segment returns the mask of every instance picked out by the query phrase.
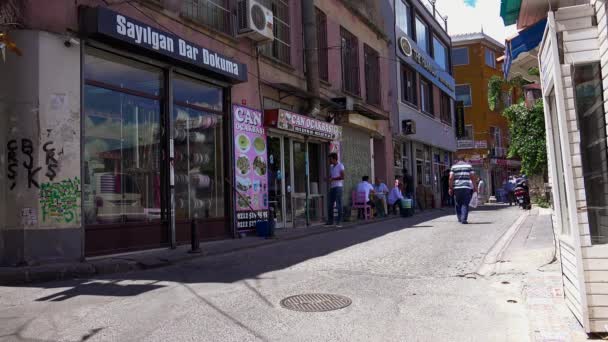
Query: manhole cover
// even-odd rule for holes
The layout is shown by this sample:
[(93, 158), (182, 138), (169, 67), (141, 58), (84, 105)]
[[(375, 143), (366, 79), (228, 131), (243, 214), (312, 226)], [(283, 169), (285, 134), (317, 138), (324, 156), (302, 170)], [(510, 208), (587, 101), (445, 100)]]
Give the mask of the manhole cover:
[(287, 309), (304, 312), (322, 312), (336, 310), (349, 306), (352, 302), (352, 300), (344, 296), (329, 294), (302, 294), (285, 298), (280, 302), (281, 306)]

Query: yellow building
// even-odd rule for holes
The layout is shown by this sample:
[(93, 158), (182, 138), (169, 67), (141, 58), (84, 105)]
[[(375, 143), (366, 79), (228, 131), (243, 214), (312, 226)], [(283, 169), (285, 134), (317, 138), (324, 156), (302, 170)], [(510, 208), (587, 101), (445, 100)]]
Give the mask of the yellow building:
[[(456, 35), (452, 37), (452, 56), (454, 75), (456, 82), (456, 101), (463, 101), (465, 112), (465, 135), (457, 140), (457, 157), (466, 159), (472, 164), (477, 174), (486, 184), (484, 195), (498, 195), (497, 190), (502, 189), (503, 183), (510, 174), (516, 173), (520, 166), (520, 161), (507, 158), (509, 139), (508, 121), (501, 115), (502, 105), (498, 107), (494, 111), (490, 110), (488, 103), (488, 82), (493, 75), (502, 77), (502, 64), (497, 62), (497, 57), (504, 55), (504, 45), (483, 33)], [(509, 91), (505, 91), (502, 95), (502, 102), (507, 105), (511, 104), (512, 95)]]

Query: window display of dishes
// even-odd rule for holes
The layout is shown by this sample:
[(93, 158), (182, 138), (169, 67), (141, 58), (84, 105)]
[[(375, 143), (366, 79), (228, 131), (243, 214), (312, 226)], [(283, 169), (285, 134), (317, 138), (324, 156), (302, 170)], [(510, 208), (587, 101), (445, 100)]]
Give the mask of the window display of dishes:
[(253, 163), (253, 167), (257, 175), (261, 176), (265, 176), (267, 171), (267, 166), (266, 162), (262, 156), (256, 156)]
[(250, 179), (241, 177), (237, 177), (237, 182), (236, 186), (239, 191), (246, 192), (252, 187)]
[(240, 134), (236, 136), (236, 145), (239, 149), (240, 151), (245, 153), (248, 152), (251, 146), (251, 143), (248, 137), (244, 134)]
[(259, 154), (263, 154), (266, 150), (266, 144), (265, 140), (261, 137), (256, 137), (254, 140), (253, 144), (254, 148), (258, 155)]
[(238, 174), (243, 175), (243, 176), (249, 174), (251, 167), (249, 158), (245, 155), (241, 155), (237, 160), (236, 163)]

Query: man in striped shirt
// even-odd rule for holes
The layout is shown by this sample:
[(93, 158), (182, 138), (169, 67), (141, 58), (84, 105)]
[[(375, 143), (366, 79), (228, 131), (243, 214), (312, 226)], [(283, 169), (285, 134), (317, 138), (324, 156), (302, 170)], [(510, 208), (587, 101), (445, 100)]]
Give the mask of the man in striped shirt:
[(475, 175), (471, 165), (463, 160), (460, 160), (459, 162), (452, 166), (449, 178), (449, 194), (454, 196), (455, 202), (456, 214), (459, 222), (463, 224), (468, 224), (468, 214), (469, 206), (473, 193), (476, 192)]

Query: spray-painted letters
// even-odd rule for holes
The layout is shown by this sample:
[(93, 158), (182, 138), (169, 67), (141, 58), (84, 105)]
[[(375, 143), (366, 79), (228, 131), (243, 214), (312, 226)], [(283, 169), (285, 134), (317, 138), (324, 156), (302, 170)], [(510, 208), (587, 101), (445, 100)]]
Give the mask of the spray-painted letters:
[(55, 148), (48, 147), (54, 143), (51, 140), (43, 145), (43, 151), (46, 152), (46, 160), (45, 162), (47, 166), (47, 170), (46, 175), (49, 179), (51, 181), (53, 181), (56, 176), (56, 170), (55, 170), (58, 166), (58, 162), (55, 158)]
[[(27, 171), (27, 184), (28, 188), (39, 188), (37, 173), (43, 168), (41, 167), (35, 167), (34, 160), (34, 147), (33, 142), (29, 139), (25, 138), (21, 140), (21, 152), (24, 156), (22, 165)], [(14, 139), (8, 142), (7, 146), (8, 156), (7, 173), (8, 179), (12, 181), (10, 188), (12, 191), (18, 184), (18, 176), (19, 160), (18, 156), (19, 148), (19, 144), (18, 140)], [(54, 142), (50, 141), (44, 144), (42, 148), (46, 155), (45, 162), (47, 169), (45, 176), (52, 182), (57, 176), (57, 168), (59, 168), (59, 164), (55, 154), (56, 149), (52, 146)]]
[(18, 161), (17, 157), (18, 145), (16, 140), (10, 140), (7, 145), (8, 155), (8, 178), (13, 182), (10, 187), (10, 191), (14, 189), (17, 183), (17, 175)]
[(42, 183), (40, 191), (40, 200), (42, 215), (42, 223), (47, 222), (49, 220), (59, 223), (73, 223), (79, 213), (79, 202), (81, 193), (80, 188), (80, 179), (76, 177), (73, 179), (67, 179), (60, 182), (56, 182)]

